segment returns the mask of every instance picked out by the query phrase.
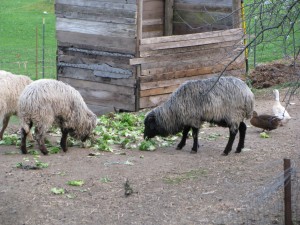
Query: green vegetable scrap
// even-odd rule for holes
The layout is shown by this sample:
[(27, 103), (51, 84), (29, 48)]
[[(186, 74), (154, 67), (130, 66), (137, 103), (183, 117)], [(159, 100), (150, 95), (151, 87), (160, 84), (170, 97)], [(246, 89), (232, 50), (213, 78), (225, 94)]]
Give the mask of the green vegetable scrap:
[(57, 188), (55, 187), (51, 189), (51, 192), (57, 195), (61, 195), (65, 193), (65, 190), (62, 188)]
[(15, 145), (19, 144), (19, 138), (17, 134), (13, 134), (7, 135), (9, 134), (4, 134), (3, 139), (0, 141), (0, 145)]
[(68, 181), (67, 184), (71, 186), (81, 186), (85, 183), (84, 182), (83, 180), (71, 180), (73, 181)]
[(139, 150), (146, 151), (152, 151), (156, 150), (155, 142), (152, 140), (145, 140), (141, 142), (139, 146)]
[(260, 137), (263, 138), (269, 138), (270, 137), (266, 132), (262, 132), (261, 134), (260, 132)]

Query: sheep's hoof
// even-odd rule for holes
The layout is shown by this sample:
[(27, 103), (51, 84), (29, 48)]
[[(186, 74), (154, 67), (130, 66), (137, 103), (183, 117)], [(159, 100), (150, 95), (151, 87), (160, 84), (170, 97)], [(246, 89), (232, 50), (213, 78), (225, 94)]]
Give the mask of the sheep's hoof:
[(241, 153), (241, 150), (236, 150), (235, 153)]
[(228, 153), (223, 152), (221, 155), (224, 156), (228, 156)]
[(182, 147), (177, 146), (176, 149), (177, 150), (182, 150)]
[(192, 154), (196, 154), (197, 153), (197, 149), (195, 152), (195, 150), (191, 150), (190, 154), (191, 153)]

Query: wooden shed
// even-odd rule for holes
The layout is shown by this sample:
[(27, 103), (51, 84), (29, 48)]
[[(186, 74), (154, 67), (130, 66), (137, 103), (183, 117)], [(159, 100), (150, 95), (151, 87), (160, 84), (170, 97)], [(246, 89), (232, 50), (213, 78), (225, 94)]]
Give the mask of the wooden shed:
[[(56, 0), (55, 9), (57, 19), (56, 24), (56, 29), (58, 44), (58, 55), (57, 59), (58, 79), (67, 83), (79, 90), (89, 107), (98, 115), (113, 111), (123, 110), (128, 111), (137, 111), (144, 108), (153, 107), (164, 101), (184, 80), (205, 78), (219, 74), (226, 67), (226, 74), (241, 75), (245, 68), (245, 57), (242, 53), (244, 33), (241, 24), (240, 0)], [(234, 59), (234, 63), (227, 65)]]

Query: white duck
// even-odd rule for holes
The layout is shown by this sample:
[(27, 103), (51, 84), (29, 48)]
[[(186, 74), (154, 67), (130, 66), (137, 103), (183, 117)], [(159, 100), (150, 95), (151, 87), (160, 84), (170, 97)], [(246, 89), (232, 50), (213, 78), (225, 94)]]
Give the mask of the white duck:
[(273, 114), (279, 118), (282, 119), (282, 123), (287, 123), (291, 118), (291, 117), (285, 108), (281, 105), (279, 95), (279, 91), (276, 89), (274, 89), (273, 92), (275, 96), (275, 101), (273, 105)]

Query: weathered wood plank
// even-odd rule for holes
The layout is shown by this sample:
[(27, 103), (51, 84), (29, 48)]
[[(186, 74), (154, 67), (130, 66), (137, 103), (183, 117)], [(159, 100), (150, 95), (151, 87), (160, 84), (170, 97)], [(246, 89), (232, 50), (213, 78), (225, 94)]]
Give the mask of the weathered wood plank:
[(215, 31), (211, 32), (194, 34), (178, 35), (171, 36), (159, 37), (143, 39), (141, 41), (141, 45), (153, 44), (162, 43), (175, 42), (191, 40), (207, 39), (207, 38), (211, 39), (217, 37), (231, 36), (233, 37), (237, 36), (240, 37), (244, 34), (242, 29), (240, 28), (236, 28), (238, 29), (233, 29), (221, 31)]
[(144, 20), (142, 22), (143, 26), (154, 25), (163, 24), (163, 20), (160, 18), (154, 18), (156, 19), (152, 19)]
[[(206, 67), (214, 67), (214, 65), (218, 64), (223, 65), (223, 69), (228, 64), (232, 62), (233, 58), (228, 58), (230, 59), (225, 59), (213, 61), (214, 60), (203, 61), (199, 60), (199, 61), (186, 62), (174, 63), (173, 64), (164, 66), (165, 67), (146, 69), (142, 69), (141, 74), (141, 76), (147, 76), (156, 74), (160, 74), (169, 73), (177, 71), (189, 70)], [(235, 65), (240, 62), (239, 61), (236, 61), (232, 63)]]
[(90, 7), (76, 6), (61, 4), (56, 3), (55, 8), (56, 17), (74, 19), (103, 22), (111, 23), (124, 24), (136, 24), (136, 12), (132, 11), (129, 11), (121, 9), (106, 9)]
[(160, 31), (147, 32), (143, 32), (143, 37), (146, 38), (156, 37), (163, 36), (163, 31), (162, 30)]
[(106, 78), (119, 79), (125, 79), (133, 77), (133, 75), (132, 71), (113, 67), (105, 63), (99, 64), (83, 64), (85, 63), (77, 64), (73, 64), (61, 62), (57, 63), (58, 68), (59, 67), (67, 67), (78, 68), (82, 69), (93, 70), (94, 75), (98, 77)]
[(129, 90), (125, 90), (125, 87), (115, 86), (111, 85), (107, 88), (107, 84), (96, 83), (92, 82), (60, 77), (60, 80), (69, 84), (78, 90), (82, 96), (85, 100), (87, 104), (108, 106), (111, 105), (117, 108), (133, 111), (135, 110), (135, 98), (133, 89)]
[(56, 34), (57, 34), (58, 46), (64, 47), (68, 47), (72, 46), (76, 48), (88, 49), (93, 50), (108, 51), (122, 53), (135, 54), (136, 40), (133, 38), (113, 37), (98, 35), (85, 34), (73, 32), (61, 31), (58, 30)]
[(111, 105), (107, 106), (97, 105), (87, 104), (88, 108), (91, 110), (98, 116), (104, 115), (110, 112), (115, 112), (115, 108)]
[(135, 38), (136, 28), (134, 24), (118, 24), (102, 22), (90, 21), (73, 19), (63, 18), (57, 18), (56, 23), (56, 30), (58, 31), (71, 32), (85, 34), (94, 35), (98, 35), (110, 37), (118, 37), (131, 38)]
[(58, 55), (58, 63), (74, 64), (99, 65), (106, 64), (112, 67), (113, 68), (117, 68), (130, 71), (132, 74), (134, 70), (134, 68), (128, 64), (129, 59), (124, 58), (104, 57), (106, 56), (101, 57), (97, 57), (94, 55), (90, 56), (90, 58), (89, 58), (85, 56), (81, 56), (80, 54), (76, 55), (60, 55), (62, 54)]
[(241, 1), (239, 0), (233, 0), (232, 3), (232, 9), (233, 17), (232, 15), (233, 23), (232, 21), (233, 25), (234, 28), (238, 28), (242, 27), (242, 22), (241, 5)]
[(174, 4), (174, 0), (166, 0), (165, 3), (165, 18), (164, 35), (167, 36), (171, 36), (173, 33), (173, 14)]
[(148, 11), (144, 11), (143, 14), (143, 20), (156, 19), (163, 19), (164, 17), (163, 12), (164, 14), (163, 9), (155, 9), (157, 10)]
[(124, 9), (130, 11), (136, 11), (136, 0), (105, 0), (107, 1), (99, 0), (56, 0), (56, 4), (64, 4), (69, 5), (86, 7), (101, 8), (120, 9)]
[(163, 33), (163, 26), (164, 28), (163, 24), (157, 24), (153, 25), (149, 25), (143, 26), (143, 33), (154, 32), (159, 32)]
[(153, 0), (155, 1), (151, 0), (153, 1), (144, 1), (143, 4), (143, 13), (146, 13), (148, 11), (156, 11), (163, 12), (164, 10), (164, 0)]
[(168, 93), (172, 93), (173, 91), (177, 89), (178, 85), (177, 83), (176, 85), (172, 85), (165, 87), (156, 88), (152, 89), (142, 90), (140, 92), (140, 97), (151, 96), (155, 95), (159, 95)]
[[(143, 64), (155, 63), (160, 62), (164, 62), (178, 60), (184, 60), (195, 59), (195, 57), (206, 57), (201, 59), (205, 60), (209, 57), (211, 59), (215, 57), (211, 54), (218, 55), (220, 54), (218, 53), (224, 54), (222, 53), (227, 54), (237, 49), (241, 49), (242, 51), (243, 46), (240, 42), (239, 46), (220, 47), (218, 48), (212, 46), (212, 48), (203, 48), (199, 50), (193, 51), (182, 52), (179, 54), (175, 52), (167, 55), (162, 55), (152, 56), (140, 58), (136, 58), (130, 59), (130, 65)], [(203, 47), (207, 47), (206, 45)]]
[[(140, 89), (141, 91), (158, 88), (165, 88), (170, 86), (179, 85), (188, 80), (201, 79), (203, 79), (211, 77), (220, 75), (219, 71), (215, 73), (205, 74), (198, 74), (194, 76), (183, 77), (166, 80), (156, 81), (144, 83), (140, 83)], [(236, 72), (234, 74), (239, 75), (238, 77), (243, 77), (245, 74), (245, 70), (241, 69), (233, 69), (235, 70), (229, 70), (224, 72), (223, 74), (225, 75), (229, 75), (233, 74), (233, 71), (238, 71), (238, 73)]]
[(91, 81), (91, 82), (107, 84), (135, 88), (136, 84), (136, 82), (135, 77), (122, 79), (105, 78), (96, 76), (95, 77), (94, 72), (93, 70), (79, 69), (81, 68), (64, 67), (58, 66), (58, 77), (65, 78), (71, 78), (81, 80)]
[(237, 41), (231, 41), (215, 43), (204, 45), (190, 46), (179, 48), (165, 49), (157, 50), (153, 50), (145, 51), (141, 52), (141, 57), (145, 58), (146, 57), (153, 57), (165, 55), (174, 54), (179, 54), (187, 52), (202, 51), (200, 50), (210, 49), (227, 47), (232, 46), (241, 46), (242, 44), (243, 43), (239, 40)]
[(120, 95), (130, 95), (128, 96), (134, 95), (134, 88), (109, 84), (98, 83), (84, 80), (80, 80), (71, 78), (62, 78), (64, 81), (65, 82), (75, 87), (80, 87), (84, 89), (90, 89), (96, 91), (105, 91), (119, 94)]
[[(140, 46), (141, 51), (157, 50), (173, 48), (177, 48), (184, 47), (200, 45), (210, 44), (222, 42), (232, 41), (237, 40), (235, 41), (242, 40), (242, 36), (240, 35), (235, 35), (233, 36), (225, 36), (215, 37), (203, 39), (198, 39), (182, 41), (176, 41), (161, 43), (152, 44), (142, 45)], [(166, 37), (170, 37), (172, 36), (168, 36)]]
[[(159, 81), (170, 80), (179, 78), (188, 77), (199, 75), (212, 74), (219, 72), (220, 72), (224, 69), (224, 65), (222, 64), (216, 64), (212, 66), (204, 66), (199, 68), (184, 70), (177, 70), (173, 72), (166, 73), (160, 74), (154, 74), (150, 76), (141, 76), (140, 79), (140, 83), (154, 82)], [(233, 64), (229, 66), (227, 70), (235, 70), (240, 69), (242, 72), (245, 68), (245, 62), (241, 62), (243, 63), (233, 63)], [(145, 88), (145, 86), (142, 87)], [(147, 87), (150, 88), (152, 87)]]
[(143, 0), (137, 0), (138, 11), (137, 12), (137, 23), (136, 40), (136, 53), (137, 57), (140, 57), (140, 42), (143, 37), (142, 38), (143, 33), (142, 29), (143, 27), (142, 23), (143, 19)]
[[(159, 61), (155, 61), (143, 64), (140, 65), (142, 69), (141, 74), (142, 76), (153, 75), (153, 74), (169, 72), (179, 70), (183, 70), (199, 68), (205, 66), (212, 66), (218, 63), (225, 65), (230, 62), (234, 60), (234, 58), (242, 51), (229, 51), (226, 49), (214, 49), (212, 50), (207, 50), (207, 54), (195, 53), (190, 55), (186, 54), (186, 57), (174, 56), (174, 58), (170, 57), (170, 59), (163, 60)], [(242, 60), (244, 53), (238, 60)]]

